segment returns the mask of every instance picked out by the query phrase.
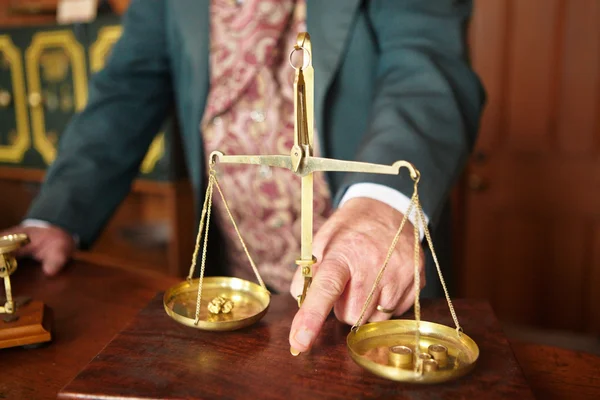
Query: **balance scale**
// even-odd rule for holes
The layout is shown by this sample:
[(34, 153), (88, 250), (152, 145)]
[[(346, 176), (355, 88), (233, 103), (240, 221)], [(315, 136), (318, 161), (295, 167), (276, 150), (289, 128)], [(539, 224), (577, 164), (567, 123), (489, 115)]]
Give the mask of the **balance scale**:
[[(253, 325), (267, 313), (271, 297), (249, 252), (230, 210), (217, 178), (215, 167), (217, 163), (250, 164), (288, 169), (301, 178), (301, 254), (296, 263), (301, 270), (304, 281), (302, 294), (297, 299), (300, 308), (311, 285), (313, 273), (312, 267), (317, 261), (312, 252), (313, 226), (313, 173), (321, 171), (355, 172), (398, 175), (404, 167), (415, 184), (411, 201), (359, 317), (347, 336), (346, 342), (350, 357), (360, 366), (381, 377), (397, 381), (431, 384), (454, 380), (473, 370), (479, 355), (479, 349), (476, 343), (462, 331), (446, 287), (418, 197), (419, 171), (408, 161), (397, 161), (392, 166), (323, 158), (313, 156), (314, 96), (314, 71), (312, 65), (312, 51), (309, 33), (304, 32), (298, 35), (296, 44), (289, 55), (290, 63), (295, 72), (294, 93), (294, 109), (295, 115), (294, 144), (289, 155), (226, 155), (218, 151), (211, 152), (209, 160), (209, 178), (191, 265), (187, 279), (166, 291), (163, 300), (166, 313), (177, 322), (196, 329), (212, 331), (232, 331)], [(363, 323), (364, 314), (370, 304), (408, 217), (412, 212), (416, 213), (414, 257), (415, 320), (400, 319), (380, 322)], [(204, 277), (211, 209), (215, 187), (221, 198), (257, 279), (256, 283), (233, 277)], [(454, 323), (454, 328), (432, 322), (420, 321), (420, 287), (418, 265), (420, 246), (419, 226), (425, 233), (426, 239), (431, 249), (437, 270)], [(302, 52), (302, 64), (295, 67), (292, 56), (297, 52)], [(199, 278), (193, 278), (200, 257)]]

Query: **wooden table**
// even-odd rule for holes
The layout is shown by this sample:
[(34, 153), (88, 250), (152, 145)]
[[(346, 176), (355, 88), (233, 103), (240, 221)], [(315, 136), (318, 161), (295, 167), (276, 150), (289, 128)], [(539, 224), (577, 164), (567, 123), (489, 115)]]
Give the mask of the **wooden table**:
[(528, 343), (512, 342), (512, 348), (524, 372), (530, 386), (538, 399), (600, 399), (600, 357), (587, 353)]
[(84, 263), (72, 263), (64, 273), (52, 278), (45, 277), (37, 264), (21, 262), (12, 277), (13, 293), (18, 296), (27, 295), (44, 302), (53, 311), (53, 342), (39, 349), (10, 348), (0, 350), (0, 363), (2, 370), (0, 377), (0, 399), (55, 399), (59, 390), (73, 378), (127, 323), (159, 290), (164, 290), (174, 282), (171, 278), (162, 278), (156, 275), (142, 275), (114, 268), (102, 267)]
[[(172, 279), (81, 263), (74, 263), (59, 277), (45, 278), (37, 266), (21, 264), (13, 279), (14, 292), (18, 295), (29, 295), (46, 303), (54, 312), (54, 341), (48, 346), (37, 349), (27, 349), (17, 348), (0, 350), (0, 363), (3, 369), (0, 379), (0, 399), (55, 399), (59, 391), (73, 379), (104, 347), (160, 290), (164, 290), (173, 283)], [(600, 358), (589, 354), (527, 343), (512, 343), (513, 349), (536, 396), (542, 399), (600, 399)]]
[[(502, 400), (506, 398), (527, 400), (535, 398), (488, 303), (483, 301), (458, 300), (453, 303), (457, 314), (463, 318), (463, 327), (477, 343), (481, 352), (475, 370), (458, 380), (438, 385), (410, 384), (383, 379), (359, 367), (349, 356), (346, 344), (349, 327), (337, 321), (333, 315), (328, 318), (312, 350), (295, 358), (290, 355), (288, 338), (290, 325), (298, 307), (296, 301), (286, 294), (272, 296), (269, 310), (260, 322), (246, 329), (230, 332), (215, 332), (192, 329), (166, 317), (162, 294), (158, 294), (112, 342), (70, 383), (59, 394), (59, 399), (96, 400), (119, 400), (190, 399), (219, 400), (225, 398), (233, 400), (257, 399), (272, 400), (331, 400), (391, 398), (402, 399), (471, 399)], [(422, 302), (421, 315), (425, 319), (448, 325), (452, 323), (448, 307), (443, 299)]]

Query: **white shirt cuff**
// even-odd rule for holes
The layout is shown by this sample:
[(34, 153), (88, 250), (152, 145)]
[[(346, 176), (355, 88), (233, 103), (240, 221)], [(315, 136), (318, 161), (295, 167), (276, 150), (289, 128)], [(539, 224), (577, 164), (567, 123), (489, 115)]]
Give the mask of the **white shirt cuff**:
[(36, 219), (25, 219), (20, 225), (24, 227), (31, 227), (48, 228), (52, 226), (51, 224), (45, 221)]
[[(384, 185), (366, 182), (351, 185), (347, 190), (340, 202), (339, 207), (341, 207), (349, 200), (353, 198), (362, 197), (368, 198), (380, 201), (390, 206), (405, 215), (410, 203), (410, 198), (397, 190)], [(413, 209), (408, 217), (409, 221), (415, 226), (418, 226), (417, 221), (417, 214), (414, 206)], [(423, 240), (424, 234), (424, 229), (420, 226), (420, 239)], [(423, 213), (426, 224), (429, 224), (429, 219), (426, 213)]]

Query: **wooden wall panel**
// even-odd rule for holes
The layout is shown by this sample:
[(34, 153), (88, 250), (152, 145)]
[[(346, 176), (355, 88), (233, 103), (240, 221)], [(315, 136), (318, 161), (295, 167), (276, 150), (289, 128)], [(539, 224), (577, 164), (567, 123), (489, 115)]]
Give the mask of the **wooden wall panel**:
[(591, 234), (590, 246), (592, 254), (587, 265), (587, 269), (589, 272), (589, 279), (586, 280), (587, 286), (584, 296), (588, 300), (585, 305), (585, 312), (586, 330), (590, 332), (600, 332), (600, 246), (600, 219), (596, 219), (592, 225)]
[[(496, 214), (495, 224), (490, 226), (490, 230), (496, 231), (495, 242), (501, 244), (505, 251), (499, 247), (493, 256), (496, 264), (501, 265), (501, 269), (493, 268), (493, 271), (487, 270), (493, 278), (489, 279), (493, 282), (492, 297), (495, 311), (501, 315), (517, 315), (512, 321), (522, 323), (539, 323), (540, 316), (537, 307), (537, 303), (527, 299), (539, 297), (541, 287), (539, 283), (543, 265), (547, 264), (547, 253), (543, 251), (548, 240), (547, 235), (548, 229), (531, 215)], [(523, 246), (524, 242), (533, 237), (538, 239), (530, 246)]]
[[(598, 89), (600, 84), (600, 1), (596, 0), (567, 1), (564, 29), (564, 57), (561, 61), (563, 74), (559, 95), (559, 106), (557, 114), (558, 124), (556, 141), (562, 153), (574, 155), (589, 155), (599, 150), (600, 140), (600, 93)], [(577, 140), (573, 140), (575, 130)]]
[[(473, 209), (477, 207), (470, 198), (472, 194), (468, 193), (464, 212), (466, 217), (466, 233), (464, 242), (464, 248), (462, 249), (463, 259), (456, 263), (458, 270), (457, 288), (459, 295), (472, 298), (492, 300), (494, 296), (494, 282), (505, 279), (496, 277), (496, 265), (490, 261), (490, 255), (489, 247), (485, 246), (477, 246), (478, 242), (474, 242), (472, 238), (479, 238), (480, 243), (499, 243), (498, 237), (498, 233), (495, 228), (497, 221), (493, 212), (477, 212)], [(474, 215), (478, 215), (478, 223), (472, 223), (472, 219)]]
[(541, 315), (541, 324), (547, 326), (551, 326), (555, 329), (570, 329), (579, 331), (584, 329), (584, 304), (588, 301), (585, 297), (585, 290), (587, 275), (586, 264), (589, 253), (589, 234), (584, 219), (579, 217), (570, 218), (558, 217), (552, 224), (547, 245), (542, 251), (546, 254), (546, 264), (540, 265), (540, 278), (541, 286), (540, 294), (543, 301), (537, 302), (538, 311)]
[(488, 103), (483, 115), (480, 136), (467, 172), (464, 212), (465, 241), (461, 252), (464, 256), (459, 279), (461, 296), (488, 297), (501, 319), (553, 329), (590, 330), (600, 334), (600, 289), (600, 146), (600, 1), (534, 0), (475, 0), (475, 11), (470, 32), (471, 53), (474, 67), (482, 79), (488, 95)]
[(506, 5), (506, 0), (488, 0), (483, 7), (477, 2), (474, 6), (476, 18), (472, 20), (470, 27), (470, 41), (480, 77), (485, 84), (485, 88), (487, 95), (486, 111), (482, 117), (481, 132), (478, 147), (480, 151), (485, 152), (497, 145), (503, 138), (501, 134), (503, 122), (502, 107), (502, 99), (505, 92), (506, 56), (507, 25), (506, 21), (510, 10)]
[(505, 2), (510, 12), (508, 20), (509, 25), (507, 36), (510, 45), (507, 53), (508, 61), (508, 85), (506, 122), (509, 145), (518, 152), (537, 153), (550, 146), (551, 124), (557, 63), (556, 50), (557, 43), (554, 39), (560, 22), (559, 18), (562, 4), (561, 0), (529, 0)]
[(502, 266), (491, 279), (493, 288), (492, 293), (496, 311), (502, 315), (514, 315), (513, 322), (545, 326), (551, 325), (556, 329), (569, 329), (580, 330), (584, 329), (584, 309), (587, 273), (585, 257), (589, 234), (582, 220), (561, 219), (556, 221), (551, 221), (543, 216), (516, 214), (500, 215), (495, 218), (497, 235), (496, 239), (501, 245), (493, 256), (497, 263)]

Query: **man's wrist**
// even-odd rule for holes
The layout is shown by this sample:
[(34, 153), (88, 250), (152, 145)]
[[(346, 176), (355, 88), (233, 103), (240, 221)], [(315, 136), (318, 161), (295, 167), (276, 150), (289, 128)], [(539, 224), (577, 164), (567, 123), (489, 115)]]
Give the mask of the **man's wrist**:
[[(350, 199), (362, 197), (377, 200), (392, 207), (405, 215), (410, 205), (410, 198), (399, 191), (384, 185), (367, 182), (352, 184), (347, 190), (339, 203), (340, 208)], [(417, 213), (413, 206), (413, 209), (408, 217), (409, 221), (415, 226), (419, 226), (421, 241), (424, 236), (424, 228), (417, 224)], [(425, 223), (429, 225), (429, 217), (423, 212)]]
[[(27, 227), (50, 228), (54, 227), (57, 228), (56, 226), (46, 221), (38, 219), (31, 218), (27, 218), (21, 222), (20, 226)], [(77, 234), (73, 234), (69, 233), (73, 239), (76, 248), (78, 248), (80, 242), (79, 237)]]

